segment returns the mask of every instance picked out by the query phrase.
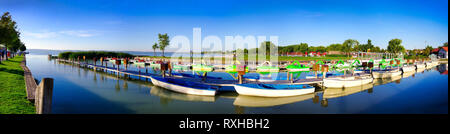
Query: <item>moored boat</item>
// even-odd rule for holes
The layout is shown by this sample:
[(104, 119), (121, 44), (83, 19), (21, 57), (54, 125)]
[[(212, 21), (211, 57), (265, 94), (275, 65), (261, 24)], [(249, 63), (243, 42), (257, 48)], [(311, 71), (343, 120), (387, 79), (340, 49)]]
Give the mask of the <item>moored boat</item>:
[(427, 66), (424, 64), (418, 63), (420, 64), (416, 64), (416, 68), (419, 69), (423, 69)]
[(200, 83), (194, 82), (185, 81), (177, 79), (171, 78), (165, 78), (157, 76), (154, 76), (150, 77), (153, 84), (157, 86), (161, 87), (177, 92), (188, 94), (199, 95), (214, 96), (216, 93), (217, 87)]
[(401, 69), (401, 70), (403, 73), (412, 72), (416, 70), (416, 67), (414, 66), (403, 66)]
[(340, 88), (353, 87), (362, 85), (370, 83), (373, 81), (373, 78), (368, 75), (362, 75), (358, 76), (345, 76), (347, 77), (341, 76), (337, 77), (327, 78), (323, 79), (323, 86), (330, 88)]
[(270, 62), (268, 61), (265, 62), (259, 66), (257, 68), (257, 72), (279, 72), (279, 67), (275, 66), (272, 66)]
[(372, 74), (373, 78), (388, 78), (401, 75), (402, 72), (398, 70), (400, 69), (388, 69), (390, 70), (385, 70), (373, 71)]
[(305, 71), (309, 71), (310, 69), (311, 68), (305, 65), (300, 64), (300, 62), (298, 61), (294, 61), (293, 63), (287, 66), (286, 65), (286, 69), (290, 72)]
[(315, 88), (311, 86), (307, 85), (294, 85), (274, 84), (237, 84), (235, 85), (234, 86), (235, 90), (241, 95), (255, 96), (268, 97), (281, 97), (294, 96), (313, 93), (315, 90)]

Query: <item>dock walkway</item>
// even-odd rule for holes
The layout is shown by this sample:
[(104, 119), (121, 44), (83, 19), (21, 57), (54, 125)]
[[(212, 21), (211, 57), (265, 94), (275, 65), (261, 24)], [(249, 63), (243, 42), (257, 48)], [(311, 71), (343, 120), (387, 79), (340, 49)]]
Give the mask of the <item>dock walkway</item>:
[[(67, 60), (57, 59), (58, 61), (63, 62), (77, 64), (83, 67), (90, 68), (96, 70), (103, 70), (113, 72), (120, 74), (122, 74), (139, 77), (145, 78), (149, 78), (152, 76), (159, 76), (162, 74), (156, 74), (141, 72), (129, 70), (121, 69), (117, 70), (119, 69), (112, 67), (107, 67), (99, 65), (89, 64), (75, 61), (71, 61)], [(232, 86), (239, 83), (238, 82), (237, 80), (229, 80), (210, 78), (203, 79), (201, 78), (183, 77), (178, 75), (174, 75), (172, 76), (165, 76), (167, 77), (184, 80), (185, 81), (195, 82), (200, 83), (217, 86)], [(264, 82), (254, 81), (244, 80), (244, 83), (254, 83), (275, 84), (319, 84), (323, 82), (323, 78), (316, 78), (314, 79), (301, 79), (292, 81), (292, 82), (288, 80), (277, 80)]]

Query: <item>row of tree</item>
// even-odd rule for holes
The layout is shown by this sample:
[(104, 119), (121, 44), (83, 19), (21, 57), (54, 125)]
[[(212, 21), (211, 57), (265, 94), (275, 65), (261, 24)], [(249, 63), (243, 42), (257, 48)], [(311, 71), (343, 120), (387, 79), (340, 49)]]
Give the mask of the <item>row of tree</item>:
[(403, 46), (401, 44), (402, 40), (398, 39), (393, 39), (390, 41), (387, 49), (381, 49), (380, 47), (376, 46), (373, 45), (371, 40), (369, 39), (366, 44), (360, 44), (359, 41), (352, 39), (347, 39), (349, 40), (345, 40), (342, 44), (337, 43), (335, 44), (331, 44), (328, 46), (310, 46), (309, 47), (307, 43), (302, 43), (295, 45), (283, 46), (279, 46), (278, 51), (279, 49), (279, 53), (298, 52), (320, 52), (335, 51), (339, 51), (347, 53), (354, 51), (363, 52), (388, 52), (395, 53), (404, 52), (405, 50)]
[(4, 45), (8, 50), (14, 53), (18, 52), (20, 49), (20, 51), (24, 51), (26, 50), (26, 46), (25, 45), (20, 39), (20, 32), (18, 31), (17, 24), (12, 18), (9, 12), (5, 12), (1, 17), (0, 22), (0, 44)]

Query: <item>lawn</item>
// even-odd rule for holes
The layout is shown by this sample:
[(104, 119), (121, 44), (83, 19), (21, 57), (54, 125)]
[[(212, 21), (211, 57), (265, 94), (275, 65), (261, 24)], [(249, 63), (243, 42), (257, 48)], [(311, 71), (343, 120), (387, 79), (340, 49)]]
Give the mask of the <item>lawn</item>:
[(8, 61), (3, 61), (0, 65), (0, 114), (35, 114), (35, 109), (34, 104), (30, 102), (26, 99), (26, 90), (23, 72), (22, 67), (21, 69), (20, 64), (24, 57), (22, 56), (17, 56), (14, 58), (6, 60)]

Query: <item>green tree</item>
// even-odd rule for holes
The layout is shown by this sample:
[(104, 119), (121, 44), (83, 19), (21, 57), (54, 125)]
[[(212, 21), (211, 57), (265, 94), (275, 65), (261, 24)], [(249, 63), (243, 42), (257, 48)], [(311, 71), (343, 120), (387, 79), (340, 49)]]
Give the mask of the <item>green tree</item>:
[(156, 43), (152, 45), (152, 48), (154, 52), (154, 56), (156, 56), (156, 54), (155, 50), (159, 48), (158, 44)]
[(448, 47), (448, 42), (446, 42), (444, 43), (443, 44), (444, 47)]
[(12, 51), (16, 50), (21, 46), (15, 46), (18, 45), (17, 40), (19, 40), (20, 34), (20, 32), (18, 32), (16, 23), (12, 18), (9, 12), (6, 12), (1, 16), (0, 21), (0, 44), (4, 44), (6, 48), (12, 50)]
[(26, 48), (25, 44), (21, 43), (21, 47), (20, 45), (19, 50), (23, 52), (26, 51), (27, 48)]
[(433, 49), (433, 47), (432, 47), (428, 45), (427, 45), (425, 49), (424, 50), (424, 55), (426, 55), (426, 56), (430, 55)]
[(327, 46), (326, 50), (327, 48), (327, 51), (341, 51), (342, 49), (342, 44), (332, 44), (328, 46)]
[(266, 55), (270, 55), (270, 51), (272, 50), (276, 50), (274, 49), (278, 47), (276, 46), (271, 42), (269, 41), (264, 41), (266, 42), (262, 42), (260, 46), (260, 50), (264, 50), (263, 48), (265, 47), (265, 51)]
[(345, 41), (344, 42), (342, 45), (341, 51), (344, 52), (349, 56), (349, 54), (352, 50), (354, 46), (358, 46), (359, 44), (359, 42), (357, 40), (349, 39)]
[(297, 48), (296, 52), (307, 52), (308, 50), (308, 44), (306, 43), (300, 43)]
[(158, 34), (159, 42), (159, 48), (162, 52), (162, 56), (164, 57), (164, 52), (165, 48), (169, 45), (170, 42), (169, 37), (167, 34), (167, 33), (165, 34)]
[(395, 38), (397, 39), (393, 39), (389, 41), (389, 44), (387, 48), (387, 51), (391, 53), (397, 54), (401, 52), (405, 52), (403, 51), (405, 50), (403, 46), (401, 45), (402, 41), (403, 40), (399, 39)]

